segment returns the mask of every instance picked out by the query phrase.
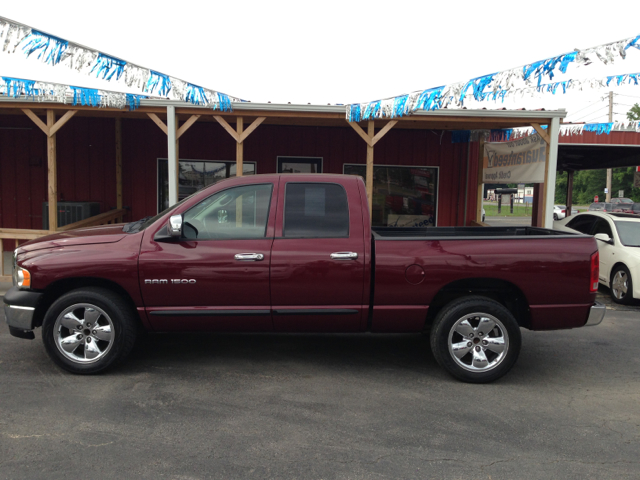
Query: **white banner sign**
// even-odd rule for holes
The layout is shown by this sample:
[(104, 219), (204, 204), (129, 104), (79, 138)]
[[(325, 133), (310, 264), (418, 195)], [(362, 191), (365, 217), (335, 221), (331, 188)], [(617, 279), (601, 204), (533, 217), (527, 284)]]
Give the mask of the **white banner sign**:
[(485, 143), (485, 148), (483, 162), (483, 182), (489, 184), (524, 183), (544, 183), (544, 177), (546, 154), (546, 142), (538, 135), (534, 135), (509, 142)]

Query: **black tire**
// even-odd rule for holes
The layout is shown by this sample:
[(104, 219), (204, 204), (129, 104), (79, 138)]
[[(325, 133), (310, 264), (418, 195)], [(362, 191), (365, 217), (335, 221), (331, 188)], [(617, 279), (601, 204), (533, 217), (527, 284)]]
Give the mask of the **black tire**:
[(615, 303), (626, 305), (632, 304), (634, 300), (633, 295), (633, 281), (630, 273), (627, 267), (623, 265), (618, 265), (612, 272), (610, 280), (610, 296)]
[(122, 361), (131, 352), (136, 339), (138, 324), (131, 306), (118, 295), (107, 289), (95, 287), (88, 287), (71, 291), (61, 297), (52, 304), (45, 316), (42, 329), (43, 342), (50, 358), (60, 367), (74, 374), (94, 374), (105, 370)]
[(554, 213), (553, 215), (553, 219), (554, 221), (558, 221), (558, 215)]
[[(499, 303), (484, 296), (466, 296), (453, 301), (441, 309), (432, 324), (430, 342), (433, 355), (440, 366), (457, 379), (471, 383), (486, 383), (491, 382), (505, 375), (514, 365), (518, 357), (521, 346), (521, 337), (519, 325), (509, 310)], [(477, 367), (483, 362), (482, 355), (488, 365)], [(490, 332), (482, 332), (484, 326)], [(502, 342), (502, 352), (496, 353), (500, 348)], [(464, 337), (459, 331), (464, 331)], [(454, 349), (459, 353), (453, 354)], [(492, 322), (495, 326), (491, 327)]]

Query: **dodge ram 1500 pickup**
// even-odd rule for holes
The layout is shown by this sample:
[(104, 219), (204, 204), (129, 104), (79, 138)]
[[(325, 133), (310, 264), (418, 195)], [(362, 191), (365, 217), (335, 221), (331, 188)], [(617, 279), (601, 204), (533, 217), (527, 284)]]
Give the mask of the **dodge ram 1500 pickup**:
[(102, 371), (127, 357), (141, 328), (153, 332), (404, 332), (429, 333), (431, 349), (438, 363), (452, 375), (466, 382), (488, 382), (503, 376), (515, 363), (521, 347), (520, 327), (535, 330), (565, 329), (600, 323), (606, 310), (595, 299), (598, 283), (598, 252), (594, 238), (534, 227), (485, 227), (371, 228), (364, 180), (357, 176), (284, 174), (248, 176), (228, 179), (197, 192), (154, 217), (124, 225), (109, 225), (57, 233), (25, 243), (14, 252), (14, 287), (4, 296), (4, 310), (11, 335), (34, 339), (33, 329), (41, 326), (44, 345), (53, 362), (73, 373), (88, 374)]

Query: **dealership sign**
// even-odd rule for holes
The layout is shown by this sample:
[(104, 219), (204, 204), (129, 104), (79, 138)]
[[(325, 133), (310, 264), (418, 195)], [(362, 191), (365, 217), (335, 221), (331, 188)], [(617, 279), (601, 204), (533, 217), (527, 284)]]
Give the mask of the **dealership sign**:
[(546, 154), (546, 142), (538, 135), (533, 135), (510, 142), (486, 143), (483, 160), (483, 183), (491, 184), (520, 183), (544, 183), (544, 178)]

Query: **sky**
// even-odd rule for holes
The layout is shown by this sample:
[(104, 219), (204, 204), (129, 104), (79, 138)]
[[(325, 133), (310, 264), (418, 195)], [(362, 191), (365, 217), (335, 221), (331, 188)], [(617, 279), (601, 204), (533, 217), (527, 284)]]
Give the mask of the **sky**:
[[(331, 104), (342, 104), (371, 101), (461, 81), (527, 64), (574, 50), (591, 47), (640, 34), (637, 2), (622, 0), (611, 2), (569, 2), (564, 0), (527, 2), (461, 1), (440, 2), (391, 0), (383, 1), (224, 1), (142, 2), (138, 0), (48, 1), (33, 0), (26, 2), (3, 2), (0, 15), (65, 39), (214, 90), (255, 102)], [(524, 108), (567, 109), (569, 121), (608, 121), (608, 88), (581, 92), (520, 98), (510, 102), (469, 102), (468, 108)], [(19, 53), (0, 53), (0, 75), (125, 92), (123, 84), (98, 80), (63, 67), (44, 65)], [(598, 78), (610, 75), (640, 72), (640, 49), (630, 49), (627, 58), (609, 66), (570, 67), (566, 76), (554, 78)], [(622, 121), (631, 105), (640, 102), (640, 86), (614, 88), (614, 120)]]

